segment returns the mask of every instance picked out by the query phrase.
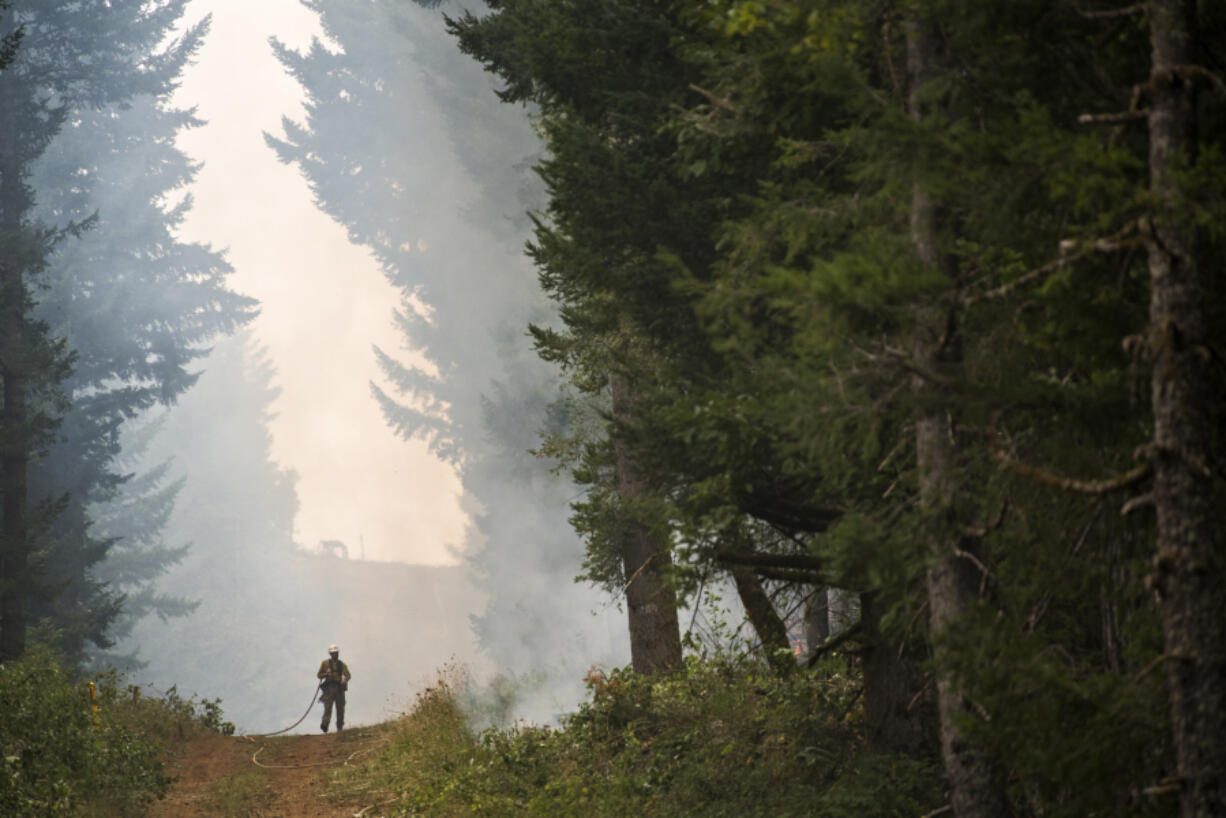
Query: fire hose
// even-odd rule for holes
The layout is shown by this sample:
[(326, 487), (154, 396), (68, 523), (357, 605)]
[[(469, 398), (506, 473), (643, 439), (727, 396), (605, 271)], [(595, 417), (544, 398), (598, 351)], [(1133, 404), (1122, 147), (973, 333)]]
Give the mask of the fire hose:
[(318, 697), (322, 685), (317, 685), (314, 690), (311, 702), (302, 716), (295, 722), (289, 726), (281, 730), (262, 734), (250, 734), (251, 738), (273, 736), (288, 732), (298, 726), (310, 713)]

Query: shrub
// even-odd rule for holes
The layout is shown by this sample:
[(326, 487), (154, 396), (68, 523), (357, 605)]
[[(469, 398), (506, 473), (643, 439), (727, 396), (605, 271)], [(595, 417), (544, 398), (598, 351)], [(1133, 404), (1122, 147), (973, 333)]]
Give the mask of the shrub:
[(644, 677), (625, 669), (588, 674), (590, 699), (558, 729), (525, 725), (472, 733), (456, 703), (464, 697), (442, 682), (420, 695), (412, 712), (398, 723), (398, 736), (374, 762), (339, 775), (335, 786), (389, 796), (398, 802), (399, 815), (501, 815), (516, 812), (545, 816), (685, 816), (915, 816), (941, 805), (940, 771), (934, 764), (871, 753), (866, 746), (858, 680), (834, 663), (815, 672), (775, 676), (763, 665), (742, 657), (690, 660), (682, 671), (665, 677)]
[(85, 687), (74, 683), (49, 652), (35, 647), (19, 661), (0, 665), (0, 750), (5, 765), (0, 780), (0, 814), (51, 816), (78, 814), (87, 805), (96, 810), (109, 806), (117, 811), (132, 810), (164, 793), (169, 783), (158, 760), (159, 748), (122, 724), (104, 716), (102, 710), (94, 717)]
[(233, 725), (222, 720), (220, 701), (184, 699), (172, 689), (164, 698), (138, 697), (112, 672), (95, 676), (96, 710), (91, 707), (88, 682), (73, 679), (48, 649), (33, 646), (21, 660), (0, 665), (0, 758), (4, 759), (0, 780), (0, 815), (43, 816), (79, 815), (104, 816), (127, 816), (141, 813), (145, 805), (166, 793), (170, 782), (164, 773), (161, 758), (168, 745), (204, 732), (233, 733)]

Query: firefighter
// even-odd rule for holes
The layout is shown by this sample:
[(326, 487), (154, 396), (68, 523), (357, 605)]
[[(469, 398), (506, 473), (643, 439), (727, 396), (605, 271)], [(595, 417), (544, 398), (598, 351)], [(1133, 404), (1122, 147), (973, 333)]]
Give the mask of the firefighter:
[(329, 658), (323, 661), (317, 674), (320, 680), (321, 700), (324, 706), (324, 711), (321, 723), (321, 731), (327, 734), (334, 703), (336, 708), (336, 727), (338, 732), (343, 729), (345, 708), (345, 695), (351, 675), (347, 665), (339, 659), (339, 647), (334, 644), (328, 647)]

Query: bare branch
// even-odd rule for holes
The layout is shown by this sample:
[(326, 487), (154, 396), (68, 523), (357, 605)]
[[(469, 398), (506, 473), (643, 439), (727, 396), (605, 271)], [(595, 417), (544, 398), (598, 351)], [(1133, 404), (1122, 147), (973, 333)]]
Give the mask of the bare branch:
[(1147, 493), (1128, 500), (1121, 508), (1120, 512), (1120, 516), (1125, 516), (1133, 511), (1137, 509), (1154, 503), (1154, 497), (1152, 493)]
[(1107, 237), (1087, 240), (1069, 239), (1062, 240), (1059, 244), (1060, 253), (1059, 257), (1031, 270), (1008, 282), (995, 288), (963, 296), (961, 303), (964, 309), (981, 302), (1006, 297), (1021, 288), (1039, 280), (1069, 264), (1094, 252), (1115, 252), (1135, 246), (1141, 240), (1128, 238), (1131, 234), (1141, 229), (1141, 220), (1133, 220), (1125, 225), (1113, 235)]
[(1142, 794), (1153, 797), (1178, 792), (1183, 788), (1183, 779), (1180, 777), (1165, 778), (1158, 785), (1147, 787), (1142, 790)]
[(1065, 490), (1088, 494), (1107, 494), (1138, 482), (1150, 474), (1152, 466), (1146, 461), (1126, 472), (1104, 480), (1084, 480), (1062, 476), (1016, 460), (1010, 457), (1002, 451), (996, 450), (995, 455), (1006, 467), (1024, 476), (1041, 483)]
[(1148, 7), (1148, 2), (1141, 2), (1123, 8), (1106, 10), (1079, 10), (1077, 14), (1086, 19), (1099, 19), (1112, 18), (1132, 15), (1145, 12)]
[(761, 578), (796, 584), (818, 585), (824, 581), (825, 577), (817, 572), (798, 569), (787, 569), (759, 566), (752, 569)]
[(1205, 67), (1197, 65), (1175, 65), (1168, 70), (1184, 78), (1201, 77), (1210, 81), (1220, 93), (1226, 94), (1226, 81), (1215, 73)]
[(717, 561), (725, 563), (755, 567), (777, 568), (819, 572), (823, 569), (822, 561), (812, 556), (795, 554), (768, 554), (726, 551), (718, 551), (715, 556)]
[(880, 473), (885, 470), (886, 467), (895, 456), (909, 441), (906, 435), (906, 431), (911, 427), (908, 426), (900, 437), (899, 441), (877, 467), (876, 471)]
[(1086, 125), (1105, 124), (1118, 124), (1143, 121), (1148, 119), (1149, 113), (1148, 109), (1140, 109), (1121, 112), (1096, 114), (1083, 114), (1078, 117), (1078, 123)]
[(647, 566), (657, 554), (653, 553), (637, 568), (623, 587), (620, 594), (625, 594), (639, 575)]
[(995, 585), (995, 578), (985, 564), (977, 557), (973, 554), (962, 549), (955, 549), (954, 554), (959, 558), (965, 559), (971, 562), (981, 573), (981, 580), (978, 594), (981, 599), (985, 592), (988, 580), (991, 579)]

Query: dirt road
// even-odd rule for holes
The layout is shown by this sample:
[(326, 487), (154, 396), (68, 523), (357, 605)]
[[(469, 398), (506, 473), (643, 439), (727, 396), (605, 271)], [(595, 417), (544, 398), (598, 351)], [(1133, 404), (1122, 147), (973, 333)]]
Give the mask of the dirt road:
[(200, 818), (204, 816), (267, 816), (271, 818), (330, 818), (359, 816), (373, 818), (382, 814), (379, 803), (387, 798), (366, 793), (364, 803), (345, 803), (326, 797), (327, 783), (338, 768), (361, 763), (387, 741), (388, 729), (385, 725), (328, 734), (266, 738), (252, 737), (208, 736), (188, 742), (177, 757), (167, 762), (167, 773), (177, 779), (165, 799), (155, 803), (149, 813), (152, 818)]

